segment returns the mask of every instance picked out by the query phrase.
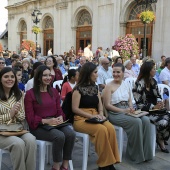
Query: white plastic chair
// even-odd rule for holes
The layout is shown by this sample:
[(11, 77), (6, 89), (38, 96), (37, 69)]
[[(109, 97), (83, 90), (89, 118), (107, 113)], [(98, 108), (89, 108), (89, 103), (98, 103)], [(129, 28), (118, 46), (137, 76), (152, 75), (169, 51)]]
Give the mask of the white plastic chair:
[(105, 84), (106, 84), (110, 83), (113, 79), (114, 78), (110, 78), (105, 80)]
[(74, 67), (69, 67), (69, 71), (71, 69), (75, 69), (75, 70), (79, 68), (76, 66)]
[[(38, 140), (36, 140), (37, 144), (39, 147), (39, 162), (38, 160), (39, 166), (39, 170), (44, 170), (45, 168), (45, 158), (46, 152), (47, 154), (47, 159), (48, 163), (50, 163), (50, 159), (52, 154), (51, 155), (52, 143), (50, 142)], [(9, 154), (11, 153), (7, 150), (0, 149), (0, 170), (1, 170), (2, 158), (2, 157), (4, 153), (9, 153)], [(70, 170), (73, 170), (73, 164), (71, 159), (69, 162)], [(49, 149), (50, 147), (50, 151)], [(47, 152), (46, 151), (47, 149)]]
[(82, 166), (82, 170), (87, 170), (88, 155), (89, 147), (89, 135), (84, 133), (76, 132), (76, 137), (82, 137), (83, 139), (83, 157), (82, 162), (83, 160)]
[(53, 84), (53, 88), (57, 88), (56, 87), (57, 84), (58, 86), (61, 91), (61, 87), (63, 80), (57, 80), (59, 81), (55, 81)]
[(169, 102), (169, 108), (170, 106), (170, 87), (168, 85), (162, 84), (158, 84), (158, 86), (159, 92), (163, 100), (164, 89), (166, 88), (168, 90), (169, 94), (169, 100), (168, 98)]
[(133, 88), (135, 84), (135, 80), (136, 82), (137, 78), (128, 77), (130, 78), (126, 78), (125, 81), (126, 82), (130, 84), (131, 89), (133, 89)]
[[(39, 170), (44, 170), (45, 166), (45, 155), (47, 155), (47, 162), (50, 163), (50, 159), (52, 154), (51, 155), (52, 151), (51, 153), (52, 147), (52, 142), (44, 141), (40, 140), (36, 140), (37, 144), (39, 147)], [(73, 170), (73, 164), (71, 159), (69, 162), (70, 170)]]

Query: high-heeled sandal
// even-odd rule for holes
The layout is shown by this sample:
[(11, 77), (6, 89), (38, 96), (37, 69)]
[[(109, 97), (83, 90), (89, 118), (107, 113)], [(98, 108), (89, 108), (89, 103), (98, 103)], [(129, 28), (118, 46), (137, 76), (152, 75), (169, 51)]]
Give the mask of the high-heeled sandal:
[(63, 164), (60, 168), (60, 170), (68, 170), (68, 168), (63, 167)]
[(167, 153), (169, 153), (169, 150), (165, 148), (162, 148), (162, 147), (159, 142), (160, 141), (156, 140), (157, 146), (158, 147), (159, 146), (162, 152)]

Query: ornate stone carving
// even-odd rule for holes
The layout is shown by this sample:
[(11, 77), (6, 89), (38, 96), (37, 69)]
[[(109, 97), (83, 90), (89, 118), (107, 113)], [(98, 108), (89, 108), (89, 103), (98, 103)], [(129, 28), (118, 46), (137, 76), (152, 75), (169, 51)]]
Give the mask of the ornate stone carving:
[(60, 10), (65, 9), (67, 9), (68, 5), (68, 4), (67, 0), (60, 0), (60, 2), (57, 2), (56, 5), (56, 9)]

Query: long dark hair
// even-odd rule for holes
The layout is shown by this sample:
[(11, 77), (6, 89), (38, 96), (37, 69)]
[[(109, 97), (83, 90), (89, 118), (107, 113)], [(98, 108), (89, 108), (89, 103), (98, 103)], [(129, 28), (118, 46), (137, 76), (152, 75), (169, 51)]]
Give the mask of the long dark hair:
[(153, 68), (155, 65), (155, 63), (151, 60), (147, 60), (149, 61), (144, 62), (141, 67), (140, 70), (139, 77), (138, 75), (137, 81), (141, 81), (139, 80), (144, 79), (144, 81), (146, 85), (146, 87), (149, 87), (150, 85), (150, 72)]
[(45, 61), (45, 66), (48, 58), (52, 58), (54, 64), (53, 68), (57, 68), (57, 62), (54, 56), (48, 56)]
[(90, 77), (92, 73), (97, 67), (96, 65), (90, 62), (86, 63), (82, 66), (82, 67), (80, 71), (80, 73), (77, 84), (75, 88), (79, 86), (82, 86), (80, 87), (88, 85), (89, 83), (91, 84), (95, 84), (95, 82), (92, 82), (90, 78)]
[(9, 99), (14, 92), (14, 95), (16, 99), (16, 101), (19, 101), (21, 99), (22, 95), (22, 93), (19, 89), (17, 80), (16, 75), (13, 70), (13, 69), (9, 67), (6, 67), (2, 69), (0, 73), (0, 99), (4, 101), (6, 101), (8, 99), (5, 94), (5, 93), (1, 80), (2, 80), (2, 76), (7, 73), (10, 72), (12, 72), (14, 74), (15, 78), (15, 82), (13, 86), (10, 91), (9, 95)]
[[(37, 69), (34, 76), (34, 80), (33, 89), (36, 99), (39, 104), (42, 104), (41, 94), (40, 89), (41, 84), (42, 86), (42, 80), (43, 72), (46, 70), (50, 70), (49, 67), (48, 67), (45, 65), (40, 65)], [(49, 96), (53, 97), (52, 90), (51, 91), (51, 87), (49, 84), (47, 87), (47, 92), (51, 95)]]
[(35, 73), (34, 73), (38, 66), (43, 65), (44, 65), (44, 64), (40, 62), (37, 62), (33, 64), (33, 68), (31, 72), (31, 78), (33, 78)]
[(64, 79), (62, 85), (66, 82), (72, 78), (70, 77), (75, 77), (76, 75), (77, 70), (75, 69), (71, 69), (69, 70), (68, 71), (68, 75), (64, 77)]

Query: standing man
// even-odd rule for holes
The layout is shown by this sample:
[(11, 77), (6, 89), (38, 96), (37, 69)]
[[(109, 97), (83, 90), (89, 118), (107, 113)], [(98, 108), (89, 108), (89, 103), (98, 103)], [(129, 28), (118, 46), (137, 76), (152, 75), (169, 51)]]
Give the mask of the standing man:
[(87, 47), (84, 48), (84, 56), (85, 56), (87, 61), (91, 61), (93, 56), (93, 54), (91, 50), (91, 45), (92, 44), (88, 43)]
[(98, 75), (97, 82), (99, 86), (99, 90), (101, 91), (105, 88), (106, 82), (105, 84), (106, 79), (113, 78), (112, 73), (112, 69), (113, 68), (109, 67), (109, 63), (110, 63), (108, 59), (107, 58), (103, 58), (101, 61), (101, 66), (98, 71)]
[(136, 55), (134, 55), (130, 57), (130, 59), (132, 63), (132, 69), (134, 72), (137, 78), (138, 76), (140, 71), (140, 67), (136, 62)]

